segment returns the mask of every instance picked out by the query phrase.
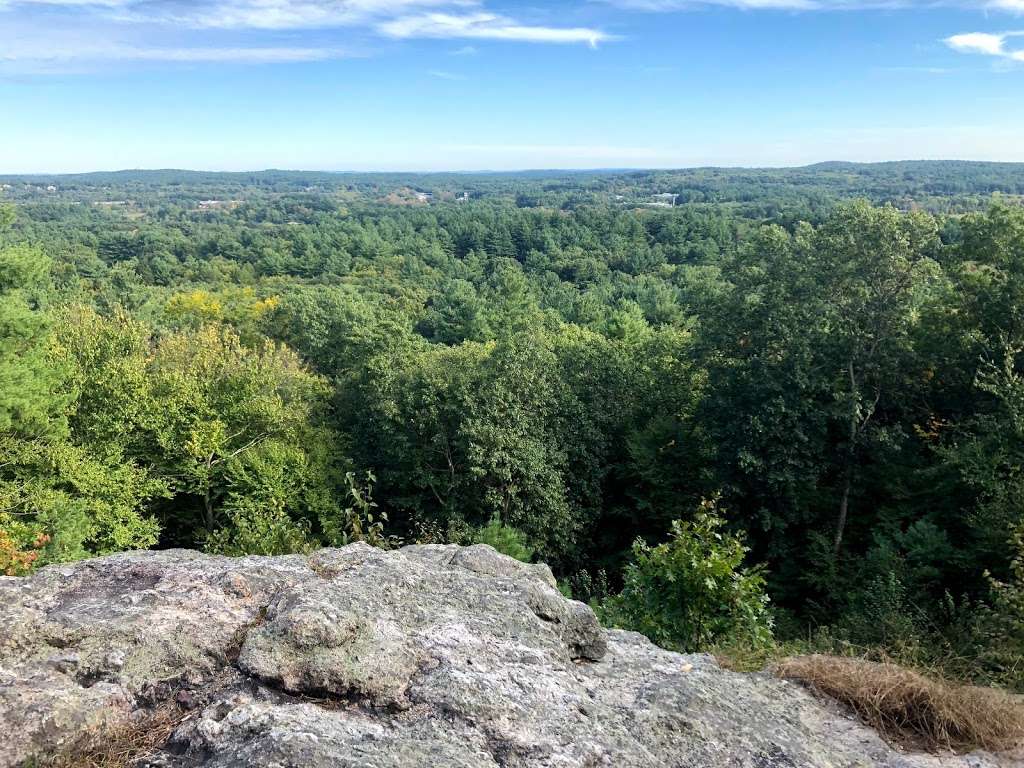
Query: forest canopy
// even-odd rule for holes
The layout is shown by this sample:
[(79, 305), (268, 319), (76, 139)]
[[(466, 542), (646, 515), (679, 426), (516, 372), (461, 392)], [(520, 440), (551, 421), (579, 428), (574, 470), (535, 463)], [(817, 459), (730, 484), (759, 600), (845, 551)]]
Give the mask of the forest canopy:
[[(134, 548), (190, 547), (227, 554), (302, 552), (364, 539), (382, 547), (414, 542), (487, 542), (522, 558), (549, 561), (565, 588), (614, 620), (686, 649), (801, 639), (900, 654), (971, 679), (1024, 689), (1024, 207), (1024, 167), (998, 164), (908, 163), (871, 166), (836, 164), (789, 170), (474, 175), (200, 174), (165, 172), (1, 179), (8, 204), (0, 208), (0, 573), (21, 574), (43, 565)], [(681, 584), (694, 602), (677, 612)]]

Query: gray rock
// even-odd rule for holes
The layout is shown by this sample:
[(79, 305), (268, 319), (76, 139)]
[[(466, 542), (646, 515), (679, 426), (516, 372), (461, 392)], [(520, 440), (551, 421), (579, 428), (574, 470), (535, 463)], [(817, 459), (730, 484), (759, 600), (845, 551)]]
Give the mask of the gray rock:
[(530, 768), (834, 767), (955, 768), (1022, 765), (1007, 757), (902, 755), (838, 708), (818, 701), (798, 686), (766, 676), (725, 672), (708, 656), (683, 656), (659, 649), (638, 634), (602, 630), (589, 607), (563, 598), (546, 566), (525, 565), (485, 547), (416, 546), (389, 553), (357, 545), (305, 556), (230, 559), (177, 551), (128, 553), (42, 570), (28, 579), (0, 578), (0, 768), (17, 766), (115, 742), (127, 733), (173, 733), (137, 753), (134, 764), (151, 768), (323, 766), (373, 768), (423, 766)]

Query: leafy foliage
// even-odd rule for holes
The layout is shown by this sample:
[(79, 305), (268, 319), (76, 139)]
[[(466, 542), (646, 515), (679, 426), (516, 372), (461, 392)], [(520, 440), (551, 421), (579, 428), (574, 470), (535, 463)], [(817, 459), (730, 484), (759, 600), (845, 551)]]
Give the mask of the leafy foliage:
[(501, 523), (500, 519), (496, 517), (486, 525), (474, 532), (473, 537), (473, 543), (486, 544), (500, 552), (523, 562), (532, 562), (535, 551), (529, 544), (522, 532)]
[[(578, 596), (680, 648), (751, 644), (750, 656), (764, 655), (765, 595), (770, 593), (780, 641), (817, 643), (944, 667), (961, 676), (1023, 689), (1013, 534), (1022, 524), (1024, 289), (1024, 172), (1000, 164), (900, 163), (875, 166), (831, 164), (796, 170), (407, 176), (271, 172), (249, 175), (136, 172), (44, 180), (14, 179), (0, 210), (0, 569), (20, 573), (40, 565), (134, 547), (189, 546), (231, 554), (296, 552), (358, 540), (389, 547), (401, 541), (488, 542), (518, 557), (545, 559)], [(676, 520), (720, 491), (723, 505)], [(422, 205), (411, 190), (434, 194)]]
[(328, 540), (339, 546), (355, 542), (364, 542), (380, 548), (389, 548), (399, 542), (396, 537), (388, 536), (385, 532), (385, 525), (388, 521), (387, 513), (379, 510), (378, 505), (373, 499), (373, 488), (377, 478), (372, 472), (366, 471), (365, 482), (360, 482), (354, 472), (346, 472), (345, 477), (347, 505), (341, 512), (337, 519), (330, 524), (325, 526)]
[(742, 563), (747, 551), (739, 538), (724, 531), (726, 523), (715, 501), (704, 501), (692, 521), (673, 521), (669, 541), (653, 547), (639, 540), (633, 547), (634, 561), (625, 568), (623, 591), (604, 605), (605, 616), (616, 624), (644, 633), (660, 644), (693, 652), (724, 640), (741, 638), (756, 646), (771, 642), (773, 621), (768, 607), (769, 599), (764, 590), (764, 577), (758, 569), (744, 569)]
[(980, 644), (983, 651), (983, 661), (987, 666), (996, 668), (995, 677), (1012, 686), (1017, 685), (1024, 675), (1024, 526), (1015, 533), (1013, 540), (1017, 553), (1011, 564), (1011, 574), (1005, 582), (989, 576), (992, 593), (991, 606), (982, 611), (979, 630), (982, 635)]
[(46, 316), (39, 308), (39, 291), (48, 279), (49, 261), (37, 250), (22, 246), (0, 247), (0, 430), (16, 432), (23, 435), (39, 436), (60, 429), (60, 399), (57, 393), (59, 374), (47, 361), (45, 343)]

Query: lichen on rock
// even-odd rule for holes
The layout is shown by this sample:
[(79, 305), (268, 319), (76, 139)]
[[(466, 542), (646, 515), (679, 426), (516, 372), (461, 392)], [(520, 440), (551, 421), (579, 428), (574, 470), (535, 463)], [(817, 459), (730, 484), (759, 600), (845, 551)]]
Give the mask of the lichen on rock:
[(276, 766), (537, 768), (727, 766), (820, 768), (1011, 765), (1009, 759), (982, 755), (942, 758), (898, 753), (840, 709), (821, 703), (798, 686), (766, 676), (722, 671), (710, 656), (682, 656), (658, 648), (637, 634), (602, 629), (590, 608), (562, 597), (547, 566), (522, 564), (487, 547), (415, 546), (388, 552), (358, 544), (305, 556), (225, 558), (186, 552), (136, 552), (43, 569), (29, 578), (0, 580), (0, 768), (58, 759), (143, 726), (156, 710), (179, 712), (164, 742), (131, 756), (136, 765), (152, 768)]

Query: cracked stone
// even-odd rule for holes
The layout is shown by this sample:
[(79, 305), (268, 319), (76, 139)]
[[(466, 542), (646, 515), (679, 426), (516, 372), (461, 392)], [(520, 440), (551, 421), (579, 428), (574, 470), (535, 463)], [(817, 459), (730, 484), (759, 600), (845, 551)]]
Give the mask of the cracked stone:
[(822, 704), (799, 686), (767, 676), (725, 672), (708, 655), (681, 656), (658, 648), (637, 634), (602, 630), (589, 607), (567, 600), (557, 591), (549, 569), (506, 558), (488, 547), (416, 546), (390, 552), (355, 545), (305, 556), (228, 558), (185, 552), (138, 552), (47, 568), (26, 579), (0, 578), (0, 768), (12, 768), (60, 754), (90, 738), (95, 743), (170, 706), (176, 726), (167, 742), (134, 763), (139, 768), (269, 768), (277, 766), (387, 768), (431, 766), (462, 768), (712, 768), (719, 766), (778, 768), (992, 768), (1022, 765), (1003, 755), (935, 756), (900, 753), (837, 707)]

